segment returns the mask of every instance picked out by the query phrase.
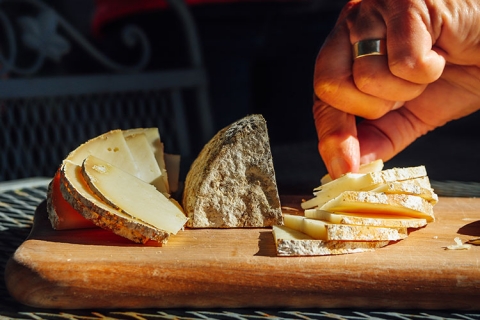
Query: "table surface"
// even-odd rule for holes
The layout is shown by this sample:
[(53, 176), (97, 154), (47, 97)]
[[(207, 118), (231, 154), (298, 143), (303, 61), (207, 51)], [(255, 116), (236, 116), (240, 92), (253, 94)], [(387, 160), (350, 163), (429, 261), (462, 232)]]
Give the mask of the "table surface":
[[(22, 305), (11, 298), (6, 289), (4, 280), (0, 284), (0, 319), (140, 319), (332, 319), (463, 319), (480, 319), (480, 311), (455, 311), (395, 310), (362, 310), (324, 309), (263, 309), (259, 308), (251, 309), (203, 309), (199, 310), (161, 309), (115, 310), (51, 310), (33, 308)], [(2, 248), (0, 255), (2, 275), (5, 269), (6, 262), (27, 237), (31, 229), (35, 210), (40, 203), (45, 200), (47, 185), (50, 179), (33, 179), (0, 184), (0, 241)]]

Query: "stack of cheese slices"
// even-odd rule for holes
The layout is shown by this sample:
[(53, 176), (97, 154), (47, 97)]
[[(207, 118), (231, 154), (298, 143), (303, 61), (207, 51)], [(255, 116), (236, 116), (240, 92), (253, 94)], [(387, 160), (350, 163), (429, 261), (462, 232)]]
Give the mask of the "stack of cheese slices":
[(409, 230), (423, 227), (434, 220), (433, 206), (437, 203), (438, 197), (432, 189), (424, 166), (391, 169), (383, 170), (383, 162), (378, 160), (360, 168), (359, 173), (348, 173), (337, 179), (332, 181), (328, 175), (323, 178), (321, 186), (313, 190), (315, 197), (300, 204), (304, 210), (303, 215), (284, 214), (284, 226), (272, 226), (278, 255), (283, 256), (322, 255), (342, 254), (369, 251), (385, 246), (391, 242), (406, 239)]
[(49, 186), (47, 197), (47, 208), (49, 219), (53, 228), (59, 230), (83, 228), (97, 226), (110, 230), (119, 235), (138, 243), (144, 243), (151, 239), (165, 244), (171, 234), (175, 234), (184, 227), (187, 219), (178, 203), (170, 197), (170, 185), (166, 169), (163, 147), (157, 127), (127, 130), (113, 130), (88, 141), (70, 153), (62, 163)]

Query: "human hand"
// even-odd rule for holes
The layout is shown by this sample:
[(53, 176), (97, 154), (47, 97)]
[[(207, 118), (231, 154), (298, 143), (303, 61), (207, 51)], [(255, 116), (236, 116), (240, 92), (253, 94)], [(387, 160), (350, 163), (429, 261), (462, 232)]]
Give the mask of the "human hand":
[[(319, 140), (319, 151), (331, 176), (335, 178), (346, 172), (356, 172), (360, 164), (378, 159), (389, 160), (420, 136), (452, 120), (460, 118), (480, 109), (480, 22), (480, 0), (403, 0), (364, 0), (349, 2), (342, 11), (334, 28), (322, 47), (316, 61), (314, 80), (315, 97), (314, 108), (315, 123)], [(386, 39), (387, 55), (361, 57), (354, 60), (351, 45), (364, 39)], [(366, 119), (358, 122), (356, 116)]]

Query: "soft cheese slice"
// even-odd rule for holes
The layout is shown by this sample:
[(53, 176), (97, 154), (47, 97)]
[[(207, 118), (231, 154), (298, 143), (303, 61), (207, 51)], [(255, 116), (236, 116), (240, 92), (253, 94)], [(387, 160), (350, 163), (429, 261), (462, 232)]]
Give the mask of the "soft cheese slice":
[(429, 222), (434, 221), (433, 205), (426, 200), (418, 196), (402, 194), (389, 194), (370, 191), (345, 191), (335, 198), (321, 206), (319, 209), (326, 211), (340, 213), (355, 213), (368, 215), (373, 213), (392, 214), (425, 219)]
[(303, 216), (284, 214), (284, 225), (287, 227), (304, 233), (315, 239), (328, 241), (332, 240), (355, 241), (382, 241), (387, 240), (394, 241), (403, 239), (407, 237), (407, 228), (392, 228), (382, 227), (364, 226), (352, 225), (334, 224), (319, 220), (310, 219)]
[(141, 134), (145, 135), (160, 169), (162, 173), (162, 177), (167, 193), (171, 194), (169, 179), (167, 172), (167, 167), (165, 162), (164, 145), (161, 140), (160, 135), (158, 128), (135, 128), (122, 131), (125, 137), (127, 137), (134, 135)]
[(74, 163), (81, 166), (83, 162), (89, 155), (93, 155), (110, 163), (133, 175), (137, 174), (137, 168), (134, 159), (126, 142), (123, 134), (121, 130), (113, 130), (89, 140), (78, 147), (67, 156), (66, 160), (72, 161)]
[[(366, 164), (364, 164), (359, 167), (358, 173), (364, 173), (377, 172), (382, 170), (384, 166), (383, 160), (379, 159), (375, 160)], [(325, 174), (321, 179), (321, 185), (323, 185), (333, 180), (329, 174)]]
[(260, 227), (270, 226), (282, 223), (282, 216), (266, 123), (262, 115), (250, 115), (221, 130), (207, 143), (193, 163), (186, 177), (183, 204), (186, 213), (189, 218), (188, 226), (197, 228)]
[(82, 175), (82, 167), (65, 160), (61, 168), (60, 181), (60, 189), (64, 197), (69, 204), (88, 221), (104, 229), (109, 230), (120, 236), (124, 237), (137, 243), (144, 243), (149, 240), (153, 240), (163, 244), (167, 242), (170, 234), (165, 231), (129, 215), (110, 206), (99, 199), (87, 185)]
[(424, 166), (417, 166), (419, 167), (397, 168), (389, 169), (377, 172), (361, 173), (348, 173), (339, 178), (314, 189), (315, 197), (301, 204), (302, 208), (305, 209), (313, 208), (322, 205), (336, 197), (345, 190), (356, 191), (368, 191), (376, 188), (383, 184), (398, 181), (402, 181), (427, 176), (426, 170)]
[(175, 202), (168, 199), (151, 185), (131, 175), (107, 162), (93, 156), (89, 156), (84, 161), (82, 167), (82, 174), (87, 184), (98, 197), (113, 207), (137, 219), (145, 222), (169, 233), (175, 234), (184, 227), (187, 219), (183, 212)]
[(413, 218), (391, 214), (371, 213), (366, 214), (344, 213), (334, 213), (318, 209), (307, 209), (305, 212), (305, 217), (311, 219), (322, 220), (331, 223), (341, 224), (362, 225), (368, 226), (389, 227), (419, 228), (428, 224), (426, 219)]
[(275, 240), (276, 250), (278, 256), (312, 256), (335, 255), (373, 251), (377, 248), (380, 248), (388, 245), (389, 241), (329, 241), (317, 240), (299, 231), (283, 226), (273, 226), (272, 232)]
[(154, 154), (145, 134), (143, 133), (136, 134), (132, 134), (125, 137), (126, 143), (130, 150), (138, 170), (135, 175), (142, 180), (156, 187), (157, 190), (163, 193), (168, 197), (169, 197), (167, 185), (166, 186), (162, 171), (159, 166), (155, 158)]

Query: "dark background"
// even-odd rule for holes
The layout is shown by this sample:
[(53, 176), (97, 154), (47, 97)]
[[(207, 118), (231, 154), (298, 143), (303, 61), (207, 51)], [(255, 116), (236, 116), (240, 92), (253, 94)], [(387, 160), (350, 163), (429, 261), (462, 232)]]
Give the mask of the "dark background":
[[(312, 81), (315, 58), (326, 36), (333, 26), (341, 8), (346, 1), (304, 0), (306, 1), (264, 2), (208, 5), (197, 5), (190, 8), (198, 28), (205, 65), (208, 73), (210, 96), (216, 131), (248, 114), (259, 113), (266, 118), (269, 131), (280, 193), (294, 192), (307, 193), (319, 183), (319, 178), (327, 172), (318, 154), (316, 136), (312, 114)], [(447, 180), (480, 182), (480, 149), (478, 126), (480, 115), (477, 113), (471, 116), (448, 124), (421, 138), (391, 161), (387, 162), (386, 167), (425, 165), (431, 179), (440, 181)], [(154, 11), (132, 16), (106, 26), (101, 36), (92, 34), (91, 24), (96, 4), (91, 0), (52, 0), (47, 2), (69, 21), (97, 47), (105, 53), (127, 61), (129, 56), (118, 52), (113, 44), (116, 31), (126, 23), (140, 24), (154, 41), (154, 59), (148, 68), (152, 69), (170, 67), (181, 64), (186, 54), (176, 17), (168, 10)], [(82, 63), (83, 52), (74, 48), (62, 65), (61, 70), (53, 68), (51, 72), (80, 73), (102, 70), (96, 63)]]

